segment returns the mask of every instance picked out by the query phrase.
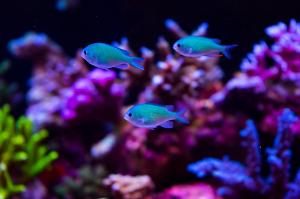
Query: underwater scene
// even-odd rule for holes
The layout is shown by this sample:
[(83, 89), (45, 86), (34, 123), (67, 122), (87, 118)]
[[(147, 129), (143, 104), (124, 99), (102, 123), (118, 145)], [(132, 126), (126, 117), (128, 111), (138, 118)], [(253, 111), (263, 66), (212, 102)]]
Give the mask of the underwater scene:
[(278, 1), (240, 0), (185, 0), (106, 0), (11, 0), (2, 2), (0, 11), (0, 199), (300, 199), (300, 3), (295, 0)]

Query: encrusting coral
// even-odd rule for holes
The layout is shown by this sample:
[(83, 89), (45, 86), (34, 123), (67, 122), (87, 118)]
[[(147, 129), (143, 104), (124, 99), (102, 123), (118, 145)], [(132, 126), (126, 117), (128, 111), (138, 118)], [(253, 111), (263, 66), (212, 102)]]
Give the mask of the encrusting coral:
[(116, 174), (111, 174), (108, 178), (104, 179), (103, 183), (110, 188), (113, 194), (114, 198), (119, 199), (151, 199), (154, 188), (154, 185), (150, 177), (145, 175), (143, 176), (132, 176)]
[(97, 165), (93, 166), (89, 165), (85, 165), (77, 170), (76, 174), (73, 175), (75, 176), (66, 176), (59, 185), (55, 187), (55, 191), (60, 197), (65, 198), (99, 198), (103, 196), (104, 197), (108, 195), (107, 191), (104, 186), (102, 182), (105, 176), (106, 176), (106, 172), (102, 165)]
[(25, 184), (46, 168), (54, 160), (59, 156), (55, 151), (49, 151), (47, 147), (41, 143), (48, 135), (47, 131), (43, 130), (34, 133), (32, 123), (28, 118), (24, 117), (19, 118), (17, 121), (9, 114), (10, 109), (7, 104), (0, 109), (0, 198), (3, 199), (11, 197), (15, 193), (21, 192), (25, 190)]
[(291, 153), (291, 149), (293, 139), (292, 126), (298, 119), (290, 109), (284, 109), (284, 110), (278, 119), (278, 130), (273, 147), (267, 149), (267, 160), (270, 171), (268, 178), (262, 177), (261, 149), (256, 128), (252, 120), (248, 120), (246, 124), (246, 128), (239, 133), (243, 139), (241, 145), (245, 147), (246, 153), (245, 165), (235, 161), (224, 158), (223, 160), (212, 158), (207, 158), (199, 161), (188, 166), (188, 171), (194, 173), (197, 177), (202, 178), (206, 176), (214, 179), (219, 185), (218, 193), (226, 198), (255, 198), (286, 199), (299, 197), (299, 186), (297, 189), (296, 187), (299, 180), (297, 176), (294, 182), (289, 183), (289, 172)]
[(175, 185), (154, 196), (153, 199), (175, 199), (173, 198), (180, 199), (198, 199), (202, 198), (207, 199), (221, 199), (221, 197), (217, 196), (214, 187), (208, 184), (202, 183), (194, 183), (192, 184), (181, 184)]

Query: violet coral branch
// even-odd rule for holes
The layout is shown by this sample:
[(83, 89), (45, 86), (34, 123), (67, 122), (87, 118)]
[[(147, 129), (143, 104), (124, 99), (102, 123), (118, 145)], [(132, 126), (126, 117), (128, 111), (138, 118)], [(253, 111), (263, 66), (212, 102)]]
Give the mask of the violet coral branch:
[(246, 152), (246, 157), (245, 164), (247, 165), (247, 169), (248, 173), (254, 180), (257, 184), (257, 186), (262, 185), (261, 172), (261, 165), (262, 167), (261, 158), (261, 147), (259, 141), (258, 133), (255, 126), (254, 122), (252, 120), (248, 120), (246, 123), (246, 128), (241, 131), (240, 134), (243, 139), (241, 145), (245, 148)]
[(289, 180), (289, 168), (291, 153), (292, 155), (290, 148), (292, 144), (293, 138), (293, 134), (291, 130), (291, 125), (298, 120), (294, 113), (289, 109), (284, 109), (283, 113), (278, 119), (278, 130), (277, 135), (275, 139), (273, 148), (267, 150), (268, 156), (268, 162), (270, 166), (271, 171), (270, 176), (270, 190), (275, 197), (282, 198), (287, 191), (287, 187)]
[(211, 158), (204, 159), (189, 165), (187, 169), (192, 173), (201, 178), (205, 176), (209, 176), (221, 183), (221, 186), (218, 193), (237, 195), (248, 195), (244, 193), (250, 193), (250, 198), (254, 196), (258, 197), (274, 199), (291, 198), (296, 197), (299, 192), (296, 187), (300, 180), (299, 174), (294, 183), (289, 184), (289, 170), (291, 151), (290, 149), (293, 141), (293, 135), (291, 127), (298, 119), (290, 109), (284, 109), (284, 110), (278, 119), (278, 132), (274, 142), (273, 148), (267, 150), (268, 154), (268, 161), (270, 168), (270, 175), (269, 180), (263, 179), (261, 172), (262, 167), (261, 162), (260, 148), (258, 136), (254, 123), (250, 120), (247, 121), (245, 129), (240, 132), (243, 139), (242, 144), (246, 149), (246, 166), (234, 161), (226, 160), (222, 160)]

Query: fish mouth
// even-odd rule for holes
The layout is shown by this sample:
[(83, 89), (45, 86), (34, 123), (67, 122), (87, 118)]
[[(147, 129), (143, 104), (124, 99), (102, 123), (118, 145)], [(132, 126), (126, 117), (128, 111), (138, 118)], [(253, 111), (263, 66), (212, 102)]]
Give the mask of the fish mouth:
[(177, 52), (178, 52), (177, 43), (173, 44), (172, 48)]
[(82, 58), (86, 60), (86, 56), (84, 55), (83, 50), (81, 50), (80, 55)]
[(127, 114), (125, 114), (123, 118), (127, 121), (129, 121), (129, 118)]

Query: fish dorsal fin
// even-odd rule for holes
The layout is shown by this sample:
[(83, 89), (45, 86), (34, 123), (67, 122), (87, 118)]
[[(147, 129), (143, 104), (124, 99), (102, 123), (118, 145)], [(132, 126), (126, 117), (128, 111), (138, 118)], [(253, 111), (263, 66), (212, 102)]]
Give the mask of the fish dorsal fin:
[(222, 43), (221, 42), (221, 40), (219, 39), (214, 38), (210, 38), (211, 40), (218, 44)]
[(172, 121), (168, 121), (163, 123), (160, 125), (160, 126), (164, 128), (173, 128), (173, 122)]
[(165, 108), (169, 111), (174, 111), (174, 106), (172, 105), (166, 105)]
[(120, 48), (116, 48), (119, 49), (123, 54), (127, 55), (131, 55), (129, 54), (131, 53), (126, 50)]

